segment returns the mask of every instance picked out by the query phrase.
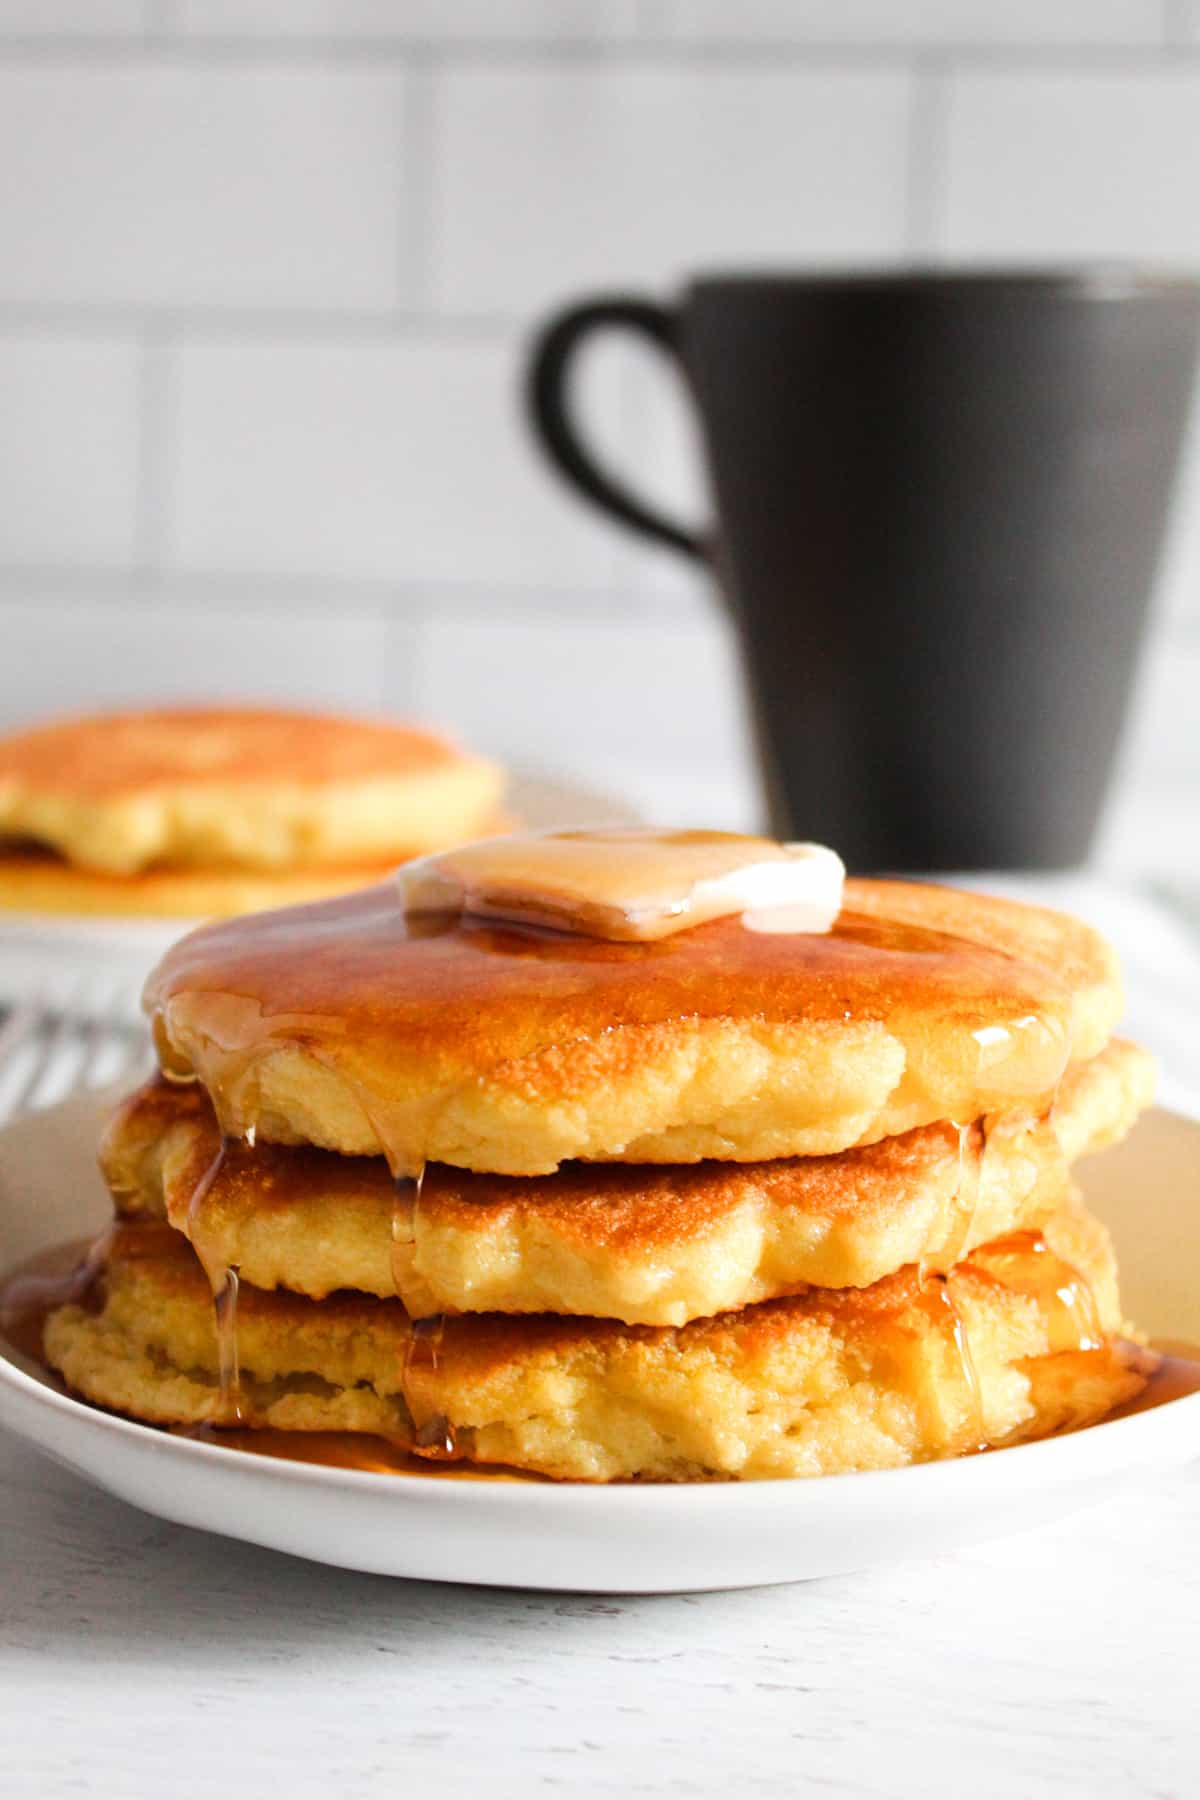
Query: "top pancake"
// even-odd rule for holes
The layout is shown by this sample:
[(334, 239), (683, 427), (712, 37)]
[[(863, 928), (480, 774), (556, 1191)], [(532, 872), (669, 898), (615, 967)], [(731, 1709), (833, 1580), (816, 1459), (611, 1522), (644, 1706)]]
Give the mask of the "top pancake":
[(164, 1067), (201, 1078), (226, 1132), (365, 1155), (385, 1153), (395, 1172), (416, 1173), (428, 1160), (496, 1174), (545, 1175), (567, 1159), (686, 1163), (832, 1153), (941, 1119), (971, 1120), (1017, 1102), (1047, 1105), (1068, 1061), (1094, 1056), (1107, 1040), (1122, 1003), (1114, 955), (1096, 932), (1063, 914), (973, 894), (896, 882), (848, 881), (841, 915), (829, 935), (756, 934), (728, 917), (653, 943), (612, 943), (529, 929), (491, 928), (454, 918), (407, 920), (392, 882), (336, 900), (204, 928), (174, 946), (149, 981), (146, 998)]
[(389, 723), (264, 708), (194, 708), (116, 713), (61, 721), (0, 740), (0, 835), (49, 847), (80, 868), (124, 876), (153, 867), (272, 869), (380, 862), (477, 836), (494, 808), (502, 781), (498, 769), (432, 734)]

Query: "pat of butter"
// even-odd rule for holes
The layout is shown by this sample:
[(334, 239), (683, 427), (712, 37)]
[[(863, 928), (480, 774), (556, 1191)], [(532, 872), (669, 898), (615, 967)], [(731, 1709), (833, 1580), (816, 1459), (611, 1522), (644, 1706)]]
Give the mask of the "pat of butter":
[(516, 835), (466, 846), (408, 864), (397, 872), (406, 914), (451, 913), (493, 921), (547, 927), (585, 937), (616, 941), (654, 941), (724, 916), (741, 915), (745, 927), (758, 932), (827, 933), (840, 911), (845, 870), (835, 852), (816, 844), (787, 844), (732, 833), (615, 828), (605, 830)]

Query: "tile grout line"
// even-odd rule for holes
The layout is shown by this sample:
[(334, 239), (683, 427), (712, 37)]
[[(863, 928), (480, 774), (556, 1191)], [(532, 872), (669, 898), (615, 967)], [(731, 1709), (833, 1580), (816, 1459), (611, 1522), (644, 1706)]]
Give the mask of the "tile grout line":
[[(152, 10), (142, 32), (127, 37), (0, 35), (0, 62), (78, 65), (85, 56), (96, 70), (151, 61), (200, 66), (239, 65), (344, 69), (421, 59), (451, 68), (526, 67), (531, 73), (566, 64), (618, 72), (623, 66), (662, 67), (694, 74), (722, 68), (796, 71), (808, 63), (817, 72), (875, 67), (899, 71), (926, 54), (954, 57), (979, 67), (1015, 71), (1069, 67), (1138, 73), (1200, 59), (1200, 40), (1185, 29), (1190, 12), (1166, 12), (1159, 35), (1126, 43), (1092, 40), (988, 42), (968, 38), (929, 42), (881, 38), (873, 41), (746, 38), (509, 39), (280, 37), (274, 38), (182, 36), (168, 0), (164, 11)], [(1186, 6), (1188, 0), (1162, 0), (1167, 7)]]
[(422, 337), (452, 341), (506, 341), (524, 322), (518, 313), (408, 307), (342, 311), (326, 308), (296, 309), (239, 305), (128, 305), (118, 302), (88, 301), (5, 301), (0, 296), (0, 333), (129, 334), (155, 330), (205, 339), (271, 338), (281, 337), (321, 339), (338, 334), (368, 341)]

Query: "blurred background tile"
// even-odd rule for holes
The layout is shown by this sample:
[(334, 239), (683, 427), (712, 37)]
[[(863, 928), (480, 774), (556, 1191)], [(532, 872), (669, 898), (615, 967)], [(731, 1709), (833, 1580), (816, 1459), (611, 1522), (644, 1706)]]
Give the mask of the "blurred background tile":
[(133, 337), (79, 338), (0, 329), (0, 563), (132, 566), (136, 553), (139, 471), (139, 346)]
[(135, 703), (154, 697), (164, 703), (247, 698), (331, 707), (411, 708), (419, 685), (419, 634), (371, 616), (301, 617), (251, 611), (233, 601), (176, 606), (169, 610), (52, 590), (31, 600), (7, 602), (4, 612), (6, 657), (22, 669), (22, 690), (0, 689), (0, 727), (8, 728), (24, 719)]
[(633, 65), (548, 71), (472, 66), (448, 70), (439, 79), (434, 102), (432, 233), (433, 291), (438, 307), (461, 312), (530, 312), (582, 286), (675, 281), (694, 265), (893, 258), (903, 249), (905, 153), (910, 88), (904, 74)]
[(1200, 170), (1200, 69), (1121, 71), (1079, 68), (1054, 71), (957, 72), (949, 84), (945, 198), (939, 248), (952, 256), (1000, 261), (1128, 257), (1194, 265), (1200, 254), (1200, 209), (1196, 201)]
[(355, 69), (188, 66), (143, 59), (124, 65), (76, 59), (0, 62), (0, 160), (10, 173), (0, 200), (0, 302), (156, 307), (261, 306), (352, 309), (394, 307), (400, 295), (400, 226), (403, 184), (403, 76)]
[[(519, 432), (515, 347), (509, 341), (419, 340), (349, 345), (319, 341), (183, 343), (169, 356), (175, 463), (166, 520), (166, 561), (172, 569), (323, 574), (369, 580), (477, 583), (484, 590), (520, 584), (612, 585), (618, 541), (598, 520), (561, 500)], [(621, 403), (599, 367), (595, 409), (615, 414)]]

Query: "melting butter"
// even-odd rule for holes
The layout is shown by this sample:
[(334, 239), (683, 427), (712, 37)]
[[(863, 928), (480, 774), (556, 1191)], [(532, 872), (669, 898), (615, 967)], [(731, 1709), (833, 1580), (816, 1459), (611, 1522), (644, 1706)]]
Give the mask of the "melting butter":
[(816, 844), (781, 844), (769, 839), (724, 832), (614, 828), (519, 835), (477, 843), (409, 863), (397, 874), (406, 914), (455, 914), (503, 923), (542, 926), (581, 936), (617, 941), (654, 941), (724, 916), (740, 915), (746, 927), (757, 932), (824, 933), (830, 930), (841, 908), (845, 869), (835, 852)]

